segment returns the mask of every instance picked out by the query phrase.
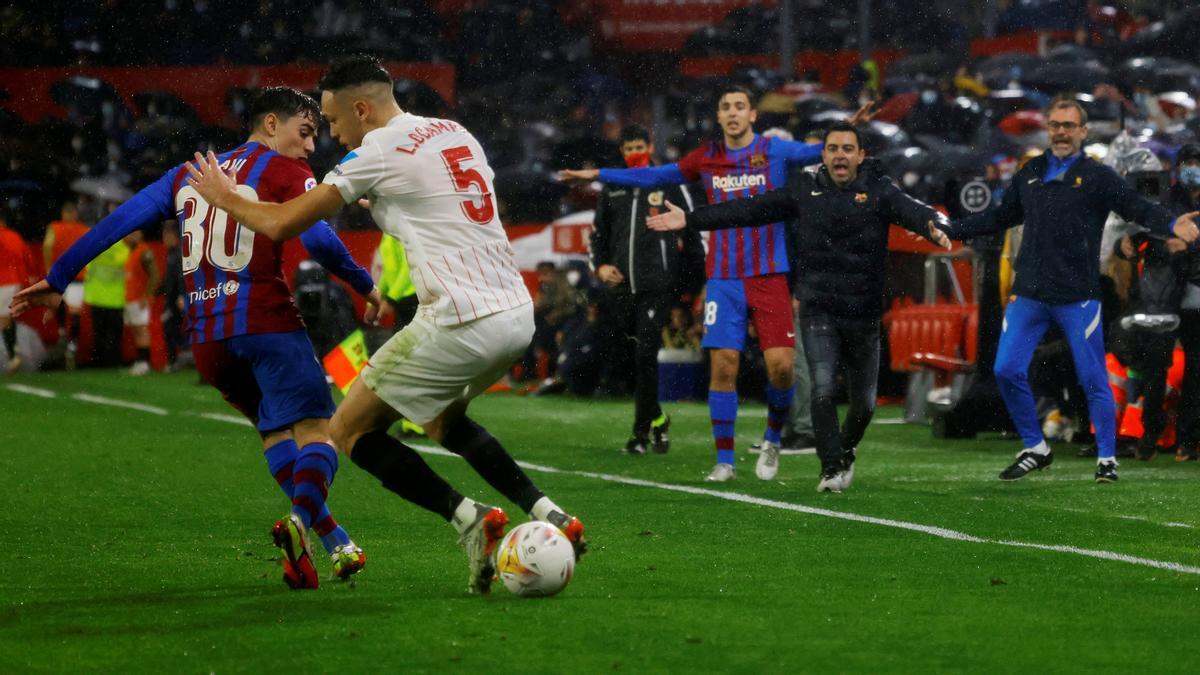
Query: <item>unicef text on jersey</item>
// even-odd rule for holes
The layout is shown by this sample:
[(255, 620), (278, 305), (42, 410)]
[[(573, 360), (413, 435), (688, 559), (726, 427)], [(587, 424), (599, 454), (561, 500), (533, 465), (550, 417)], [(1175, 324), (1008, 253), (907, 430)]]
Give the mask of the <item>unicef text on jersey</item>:
[(239, 282), (233, 280), (229, 280), (224, 283), (215, 287), (197, 290), (189, 292), (189, 302), (193, 303), (198, 302), (202, 302), (224, 296), (231, 296), (237, 293), (240, 288)]

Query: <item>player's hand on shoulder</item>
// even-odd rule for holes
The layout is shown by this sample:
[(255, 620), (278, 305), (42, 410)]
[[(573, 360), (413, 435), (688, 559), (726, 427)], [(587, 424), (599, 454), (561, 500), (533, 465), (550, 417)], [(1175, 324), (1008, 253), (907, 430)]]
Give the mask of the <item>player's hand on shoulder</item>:
[(664, 213), (647, 218), (646, 224), (649, 229), (657, 231), (670, 231), (683, 229), (686, 225), (686, 213), (679, 207), (674, 204), (670, 201), (666, 199), (665, 204), (668, 210)]
[(195, 162), (185, 164), (189, 174), (187, 181), (209, 204), (221, 209), (224, 205), (224, 198), (229, 195), (235, 194), (236, 186), (236, 172), (231, 165), (228, 173), (220, 167), (215, 153), (209, 151), (206, 156), (195, 152)]
[(36, 305), (53, 309), (57, 307), (62, 299), (62, 295), (52, 288), (46, 280), (42, 279), (35, 284), (15, 293), (10, 303), (9, 308), (11, 316), (16, 318)]

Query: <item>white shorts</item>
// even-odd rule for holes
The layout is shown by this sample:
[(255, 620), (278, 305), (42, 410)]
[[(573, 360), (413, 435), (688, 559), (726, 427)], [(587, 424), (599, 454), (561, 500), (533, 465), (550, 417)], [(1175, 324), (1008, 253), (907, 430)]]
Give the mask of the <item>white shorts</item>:
[(141, 327), (149, 325), (149, 303), (145, 301), (127, 301), (124, 310), (124, 325), (131, 327)]
[(63, 295), (63, 299), (68, 308), (77, 314), (82, 309), (84, 302), (84, 286), (83, 282), (77, 281), (73, 281), (66, 286)]
[(15, 294), (19, 289), (19, 284), (10, 284), (0, 286), (0, 317), (7, 317), (11, 316), (9, 307)]
[(361, 375), (364, 385), (411, 422), (421, 425), (429, 423), (456, 401), (469, 400), (483, 392), (502, 377), (508, 369), (528, 348), (534, 331), (533, 305), (527, 304), (450, 328), (435, 325), (432, 314), (423, 311), (407, 326), (391, 338), (371, 356)]

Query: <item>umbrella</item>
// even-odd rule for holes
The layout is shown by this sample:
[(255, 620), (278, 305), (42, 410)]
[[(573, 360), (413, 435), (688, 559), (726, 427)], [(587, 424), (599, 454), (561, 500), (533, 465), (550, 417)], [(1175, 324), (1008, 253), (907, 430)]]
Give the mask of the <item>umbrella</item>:
[(1115, 47), (1117, 53), (1128, 57), (1143, 56), (1167, 56), (1192, 61), (1200, 60), (1200, 46), (1196, 41), (1196, 35), (1200, 33), (1200, 7), (1191, 7), (1180, 12), (1169, 20), (1153, 23), (1123, 43), (1118, 43)]
[(146, 90), (133, 95), (134, 102), (143, 117), (155, 117), (159, 116), (175, 118), (185, 122), (192, 123), (197, 122), (198, 117), (194, 109), (175, 94), (162, 90)]
[(1099, 63), (1099, 58), (1091, 49), (1073, 44), (1068, 43), (1056, 46), (1047, 53), (1047, 57), (1053, 62), (1086, 63)]
[(1185, 90), (1200, 90), (1200, 67), (1180, 60), (1164, 57), (1140, 57), (1124, 61), (1113, 73), (1115, 81), (1127, 91), (1142, 87), (1154, 92)]
[(70, 184), (71, 190), (79, 194), (89, 196), (99, 201), (115, 203), (122, 203), (132, 197), (132, 192), (116, 179), (110, 176), (103, 176), (99, 177), (87, 177), (76, 180)]
[(1020, 78), (1023, 74), (1031, 72), (1040, 66), (1046, 63), (1045, 59), (1034, 55), (1021, 53), (1008, 53), (990, 57), (978, 63), (975, 70), (983, 81), (990, 87), (994, 89), (1007, 87), (1012, 81)]
[(1048, 63), (1021, 77), (1021, 81), (1025, 86), (1050, 94), (1066, 91), (1081, 92), (1091, 92), (1097, 85), (1106, 81), (1109, 74), (1107, 68), (1097, 64), (1082, 64), (1061, 62), (1059, 63)]
[(120, 94), (110, 83), (97, 78), (78, 75), (54, 82), (50, 88), (51, 97), (58, 104), (71, 111), (87, 116), (101, 116), (105, 113), (106, 107), (111, 106), (110, 111), (127, 117), (128, 111)]

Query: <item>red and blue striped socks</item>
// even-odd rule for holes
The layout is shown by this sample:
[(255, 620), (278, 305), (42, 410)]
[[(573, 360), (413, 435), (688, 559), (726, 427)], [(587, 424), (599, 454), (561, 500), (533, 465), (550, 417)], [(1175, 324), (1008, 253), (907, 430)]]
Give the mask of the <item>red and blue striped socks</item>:
[(717, 453), (717, 463), (734, 464), (735, 425), (738, 412), (738, 397), (736, 392), (730, 392), (710, 391), (708, 398), (714, 443)]

